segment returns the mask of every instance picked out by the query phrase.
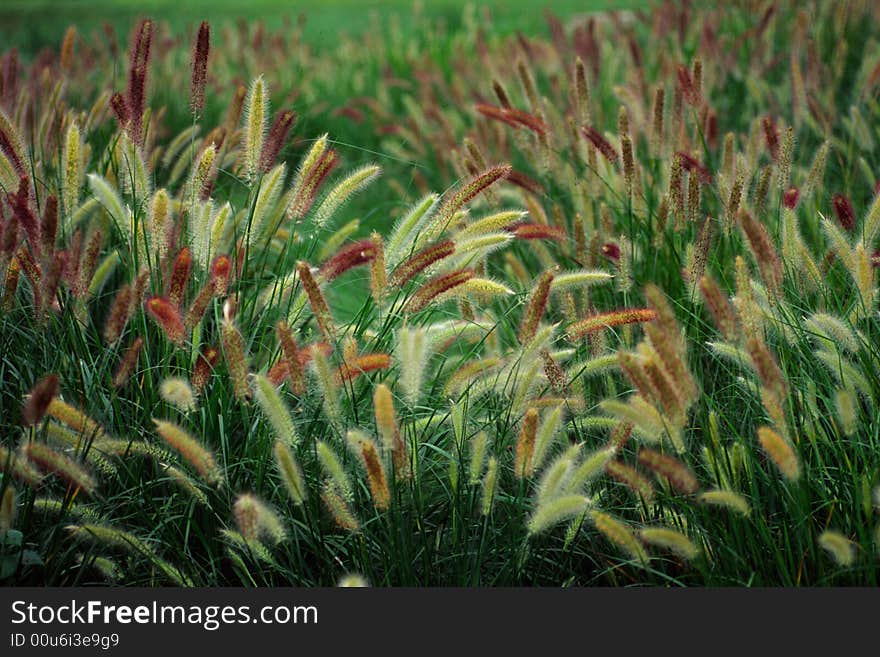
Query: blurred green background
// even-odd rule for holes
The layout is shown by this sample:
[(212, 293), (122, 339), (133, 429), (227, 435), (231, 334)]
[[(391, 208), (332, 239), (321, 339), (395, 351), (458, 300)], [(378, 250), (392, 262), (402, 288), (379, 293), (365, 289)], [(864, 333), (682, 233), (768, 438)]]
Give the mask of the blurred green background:
[[(174, 30), (183, 30), (205, 19), (215, 23), (228, 19), (263, 20), (269, 28), (282, 26), (285, 17), (294, 20), (302, 13), (306, 18), (305, 39), (317, 47), (332, 47), (340, 33), (355, 34), (370, 27), (369, 15), (375, 12), (384, 20), (397, 13), (404, 28), (416, 5), (428, 16), (445, 17), (450, 28), (460, 23), (465, 3), (461, 0), (392, 0), (382, 2), (375, 0), (193, 0), (4, 0), (0, 5), (0, 51), (16, 46), (25, 58), (48, 46), (57, 47), (68, 25), (75, 24), (80, 35), (88, 35), (109, 22), (121, 37), (126, 37), (134, 19), (147, 15), (159, 21), (167, 20)], [(543, 10), (548, 7), (561, 18), (609, 8), (625, 9), (649, 5), (645, 0), (555, 0), (551, 2), (537, 2), (526, 0), (489, 0), (475, 4), (480, 12), (484, 6), (492, 12), (495, 34), (520, 30), (534, 34), (536, 30), (547, 31)]]

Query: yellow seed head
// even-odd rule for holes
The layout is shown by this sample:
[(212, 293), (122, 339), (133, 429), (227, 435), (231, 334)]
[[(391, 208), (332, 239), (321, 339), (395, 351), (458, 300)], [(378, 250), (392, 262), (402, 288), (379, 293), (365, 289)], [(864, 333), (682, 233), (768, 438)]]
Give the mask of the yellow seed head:
[(276, 439), (290, 445), (297, 445), (298, 439), (294, 424), (287, 406), (275, 387), (265, 375), (254, 375), (253, 382), (255, 400), (271, 426)]
[(211, 485), (221, 485), (224, 479), (223, 472), (218, 465), (213, 454), (198, 441), (180, 427), (170, 422), (160, 420), (153, 418), (157, 432), (167, 445), (179, 452), (182, 458), (186, 461)]
[(801, 473), (801, 468), (799, 459), (791, 444), (770, 427), (759, 427), (758, 432), (759, 442), (764, 450), (786, 479), (793, 482), (799, 480)]
[(160, 396), (168, 403), (176, 407), (181, 411), (188, 412), (195, 409), (195, 398), (191, 387), (186, 379), (177, 377), (170, 377), (162, 381), (159, 387)]
[(495, 496), (497, 484), (498, 468), (498, 463), (496, 458), (493, 456), (489, 458), (485, 475), (483, 479), (481, 513), (485, 516), (489, 515), (491, 511)]
[(701, 502), (711, 505), (723, 507), (731, 510), (743, 516), (749, 516), (751, 512), (751, 508), (747, 500), (741, 495), (732, 491), (726, 490), (709, 490), (700, 494), (698, 498)]
[(643, 541), (649, 544), (660, 548), (669, 550), (686, 559), (692, 560), (698, 556), (699, 550), (688, 537), (677, 531), (669, 528), (661, 527), (654, 527), (650, 528), (643, 528), (640, 532), (640, 536)]
[(517, 478), (526, 478), (531, 476), (533, 471), (532, 458), (535, 446), (535, 439), (537, 430), (538, 416), (538, 410), (535, 408), (529, 408), (525, 414), (516, 448), (515, 463), (515, 474)]
[(334, 486), (328, 482), (322, 493), (322, 499), (325, 505), (330, 512), (337, 526), (351, 533), (357, 533), (360, 529), (360, 524), (346, 501), (339, 493)]
[(563, 495), (549, 500), (538, 506), (530, 518), (528, 524), (528, 531), (530, 535), (537, 534), (558, 523), (582, 513), (591, 505), (588, 498), (582, 495)]
[(286, 443), (281, 440), (276, 440), (273, 450), (276, 466), (291, 499), (297, 505), (302, 506), (307, 496), (307, 490), (304, 478), (300, 467)]
[(65, 135), (62, 166), (62, 172), (63, 178), (61, 192), (62, 209), (66, 216), (72, 215), (79, 203), (79, 196), (82, 179), (81, 133), (75, 121), (71, 121)]
[(634, 560), (643, 565), (648, 564), (649, 558), (642, 545), (629, 528), (624, 524), (609, 514), (596, 510), (592, 510), (589, 515), (597, 530), (601, 532), (607, 539), (621, 548)]
[(856, 558), (856, 546), (853, 542), (840, 532), (833, 530), (826, 530), (820, 536), (818, 540), (819, 546), (827, 552), (839, 566), (848, 567), (853, 565)]
[(259, 162), (265, 136), (269, 108), (268, 91), (262, 76), (259, 76), (252, 81), (245, 104), (245, 130), (243, 155), (244, 159), (244, 175), (249, 180), (254, 180), (257, 174)]

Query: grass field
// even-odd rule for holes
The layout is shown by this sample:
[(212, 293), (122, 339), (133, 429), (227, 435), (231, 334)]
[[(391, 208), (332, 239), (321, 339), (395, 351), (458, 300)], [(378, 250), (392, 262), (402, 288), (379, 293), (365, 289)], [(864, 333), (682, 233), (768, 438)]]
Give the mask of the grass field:
[(500, 1), (489, 11), (447, 2), (376, 7), (345, 1), (298, 4), (308, 18), (283, 20), (277, 3), (260, 0), (240, 19), (234, 3), (211, 4), (212, 22), (199, 27), (205, 3), (5, 3), (0, 81), (0, 583), (12, 585), (332, 585), (767, 586), (877, 585), (880, 573), (880, 320), (876, 271), (880, 263), (879, 13), (871, 2), (745, 3), (720, 8), (667, 3), (636, 11), (586, 12), (601, 3), (554, 3), (552, 14)]
[[(410, 26), (414, 8), (418, 6), (421, 13), (444, 20), (453, 29), (461, 24), (463, 3), (459, 0), (432, 0), (421, 4), (400, 0), (330, 0), (326, 2), (309, 1), (292, 3), (275, 0), (255, 0), (246, 4), (229, 0), (210, 2), (206, 0), (175, 1), (171, 0), (147, 0), (143, 2), (128, 0), (98, 0), (91, 2), (72, 0), (60, 3), (49, 0), (8, 0), (0, 10), (0, 41), (27, 51), (35, 51), (46, 46), (57, 46), (69, 24), (75, 24), (84, 35), (101, 29), (107, 21), (125, 36), (135, 20), (145, 16), (168, 22), (175, 31), (191, 30), (207, 17), (216, 22), (239, 20), (262, 20), (270, 29), (281, 29), (286, 21), (295, 22), (301, 14), (309, 24), (303, 38), (318, 48), (332, 48), (340, 33), (359, 35), (370, 26), (369, 15), (374, 14), (386, 22), (393, 16), (405, 27)], [(494, 30), (502, 34), (534, 29), (539, 20), (541, 6), (531, 2), (520, 0), (516, 2), (491, 1), (474, 4), (492, 11)], [(564, 17), (608, 8), (628, 9), (648, 6), (644, 0), (564, 0), (553, 4), (553, 11)]]

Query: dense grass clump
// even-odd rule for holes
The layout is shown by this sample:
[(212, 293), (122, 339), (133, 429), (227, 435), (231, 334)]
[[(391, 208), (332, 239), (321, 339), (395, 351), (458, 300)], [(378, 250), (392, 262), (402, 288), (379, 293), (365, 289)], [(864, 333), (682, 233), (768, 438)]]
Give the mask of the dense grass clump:
[(877, 585), (880, 542), (880, 343), (878, 150), (880, 15), (872, 2), (812, 2), (806, 7), (760, 2), (714, 10), (667, 3), (642, 11), (547, 19), (550, 34), (495, 35), (489, 16), (469, 9), (457, 30), (449, 33), (420, 14), (408, 30), (381, 27), (317, 52), (303, 40), (302, 25), (274, 33), (258, 23), (198, 27), (187, 40), (146, 18), (135, 25), (125, 54), (113, 34), (85, 41), (71, 27), (59, 47), (24, 62), (15, 50), (3, 55), (0, 78), (0, 582), (21, 585), (328, 585), (352, 573), (374, 585)]

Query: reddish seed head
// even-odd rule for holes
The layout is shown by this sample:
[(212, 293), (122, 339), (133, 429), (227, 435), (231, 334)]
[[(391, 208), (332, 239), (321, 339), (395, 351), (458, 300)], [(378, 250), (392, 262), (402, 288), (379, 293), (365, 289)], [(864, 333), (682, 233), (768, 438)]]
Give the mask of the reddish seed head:
[(661, 453), (649, 448), (641, 448), (637, 456), (639, 463), (650, 469), (659, 476), (667, 479), (672, 486), (684, 494), (695, 494), (699, 489), (699, 482), (690, 470), (682, 462), (675, 458)]
[(594, 314), (570, 325), (567, 330), (570, 339), (575, 340), (580, 339), (592, 333), (612, 327), (636, 323), (648, 322), (657, 318), (657, 313), (653, 309), (645, 308), (634, 308)]
[(537, 181), (516, 170), (511, 170), (507, 175), (507, 181), (535, 195), (542, 195), (544, 192), (542, 185)]
[(135, 30), (130, 53), (130, 64), (127, 97), (127, 103), (129, 110), (129, 136), (136, 145), (142, 145), (142, 121), (145, 104), (147, 70), (150, 54), (153, 31), (153, 20), (145, 19), (140, 22)]
[(43, 284), (43, 299), (47, 306), (55, 310), (59, 309), (56, 296), (61, 279), (67, 263), (67, 255), (66, 251), (62, 250), (53, 254), (46, 267), (47, 271)]
[(78, 268), (78, 275), (74, 291), (75, 296), (83, 296), (88, 289), (88, 286), (97, 264), (97, 260), (103, 245), (103, 235), (100, 229), (96, 229), (92, 233), (89, 238)]
[(49, 374), (39, 380), (31, 391), (24, 404), (22, 411), (22, 418), (26, 426), (31, 426), (40, 422), (53, 398), (57, 395), (59, 384), (59, 380), (56, 374)]
[(307, 262), (299, 261), (296, 266), (299, 279), (307, 296), (317, 323), (325, 340), (329, 342), (335, 341), (336, 329), (329, 307), (323, 294), (313, 276), (310, 267)]
[(500, 108), (484, 103), (477, 103), (475, 109), (481, 114), (489, 118), (503, 122), (515, 128), (519, 126), (514, 120), (507, 115), (504, 108)]
[(619, 157), (617, 152), (609, 142), (605, 139), (603, 135), (594, 128), (590, 126), (583, 126), (582, 133), (606, 159), (613, 164), (617, 162)]
[(191, 384), (194, 392), (198, 394), (202, 390), (212, 374), (213, 370), (219, 359), (219, 352), (215, 347), (208, 346), (200, 353), (194, 366), (191, 378)]
[(334, 150), (328, 149), (321, 156), (315, 164), (305, 175), (302, 186), (292, 204), (292, 217), (301, 217), (306, 214), (314, 202), (318, 190), (323, 182), (338, 163), (338, 156)]
[[(276, 325), (276, 332), (282, 351), (282, 358), (279, 362), (285, 370), (278, 370), (277, 375), (280, 379), (289, 378), (291, 382), (291, 389), (297, 394), (302, 394), (305, 390), (305, 380), (302, 365), (299, 356), (299, 351), (295, 337), (286, 322), (280, 320)], [(272, 379), (272, 370), (269, 371), (270, 379)]]
[(517, 239), (529, 240), (538, 239), (546, 239), (558, 241), (564, 241), (566, 236), (563, 230), (543, 224), (529, 223), (521, 223), (508, 230), (514, 234)]
[(602, 246), (602, 251), (603, 255), (616, 262), (619, 261), (621, 254), (620, 248), (617, 244), (609, 242)]
[(143, 338), (137, 337), (125, 352), (114, 374), (113, 382), (113, 386), (118, 388), (124, 385), (129, 378), (137, 363), (138, 356), (143, 345)]
[(380, 369), (385, 369), (391, 366), (391, 356), (383, 353), (373, 353), (359, 356), (348, 362), (343, 363), (336, 371), (336, 381), (341, 382), (351, 381), (363, 374)]
[(166, 298), (162, 297), (151, 297), (145, 303), (146, 310), (154, 319), (166, 335), (168, 339), (176, 344), (182, 343), (184, 332), (184, 325), (177, 307)]
[(431, 265), (440, 260), (453, 254), (455, 250), (455, 244), (450, 240), (445, 240), (424, 249), (414, 254), (400, 265), (392, 274), (388, 282), (390, 286), (395, 287), (401, 286)]
[(776, 161), (779, 159), (780, 150), (779, 137), (774, 121), (771, 117), (764, 117), (762, 120), (762, 124), (768, 149), (773, 160)]
[(269, 172), (275, 164), (279, 154), (284, 146), (291, 128), (296, 120), (296, 113), (291, 110), (283, 110), (277, 114), (264, 142), (260, 157), (260, 170), (264, 172)]
[(333, 112), (333, 116), (343, 116), (351, 120), (356, 123), (361, 123), (364, 119), (364, 113), (358, 108), (351, 106), (344, 106), (337, 109)]
[(18, 175), (24, 175), (26, 170), (23, 162), (14, 144), (13, 137), (8, 134), (4, 130), (0, 129), (0, 152), (6, 155), (15, 171)]
[(205, 94), (205, 88), (207, 77), (207, 66), (210, 44), (210, 28), (207, 21), (203, 21), (200, 26), (193, 51), (192, 60), (191, 99), (191, 108), (194, 113), (200, 112), (204, 108)]
[(501, 121), (515, 128), (525, 128), (540, 135), (545, 135), (549, 129), (546, 123), (541, 119), (533, 114), (512, 108), (500, 108), (490, 105), (481, 103), (476, 105), (476, 108), (479, 113), (490, 118)]
[(319, 271), (321, 277), (326, 281), (330, 281), (352, 268), (368, 263), (375, 257), (376, 247), (372, 240), (366, 239), (351, 244), (341, 249), (333, 256), (322, 264)]
[(124, 97), (119, 93), (114, 93), (110, 100), (111, 108), (121, 128), (125, 128), (129, 121), (130, 115), (128, 105)]
[(21, 246), (16, 254), (16, 258), (29, 281), (30, 281), (34, 308), (38, 313), (38, 318), (42, 308), (43, 272), (39, 265), (35, 262), (31, 253), (25, 246)]
[(105, 325), (104, 336), (108, 343), (112, 344), (120, 337), (131, 316), (132, 310), (132, 287), (127, 284), (120, 287), (111, 306)]
[(685, 65), (679, 65), (677, 71), (679, 86), (686, 101), (692, 105), (697, 101), (693, 79), (690, 71)]
[(783, 199), (783, 203), (786, 208), (792, 209), (796, 209), (799, 199), (799, 189), (795, 187), (790, 187), (784, 194)]
[(175, 307), (179, 307), (183, 298), (191, 268), (192, 260), (190, 251), (188, 247), (184, 247), (178, 254), (173, 265), (172, 274), (169, 286), (168, 299)]
[(215, 296), (224, 296), (227, 292), (229, 274), (231, 266), (229, 257), (225, 255), (221, 255), (214, 259), (211, 265), (211, 279)]
[(855, 226), (855, 214), (850, 200), (844, 194), (836, 194), (833, 198), (833, 206), (836, 217), (841, 226), (848, 231), (852, 231)]
[(540, 321), (544, 314), (549, 296), (551, 284), (554, 278), (554, 272), (549, 270), (541, 275), (529, 296), (528, 302), (521, 325), (518, 338), (521, 344), (525, 344), (533, 338), (539, 325)]
[[(6, 258), (11, 258), (18, 245), (18, 225), (15, 219), (11, 217), (7, 222), (3, 230), (2, 239), (0, 242), (0, 254)], [(78, 230), (74, 235), (73, 243), (77, 235), (81, 235)]]
[(405, 306), (403, 311), (412, 313), (420, 311), (424, 308), (434, 299), (438, 296), (470, 280), (474, 275), (473, 271), (469, 270), (457, 270), (446, 274), (439, 275), (427, 282), (412, 295)]
[(58, 220), (58, 198), (53, 195), (49, 195), (46, 199), (41, 226), (42, 249), (43, 257), (47, 259), (51, 257), (54, 251)]
[(14, 215), (25, 232), (33, 253), (39, 254), (42, 247), (40, 233), (40, 226), (36, 216), (30, 205), (30, 179), (26, 176), (21, 176), (17, 192), (7, 194), (6, 199), (13, 211)]
[(692, 172), (696, 172), (702, 184), (708, 185), (712, 183), (712, 175), (708, 168), (695, 158), (689, 154), (683, 151), (678, 151), (677, 154), (680, 159), (682, 169)]

